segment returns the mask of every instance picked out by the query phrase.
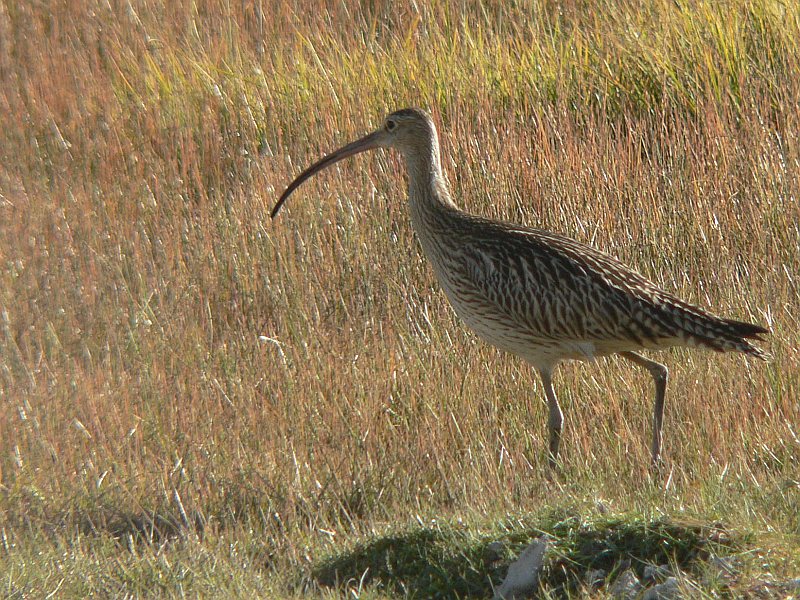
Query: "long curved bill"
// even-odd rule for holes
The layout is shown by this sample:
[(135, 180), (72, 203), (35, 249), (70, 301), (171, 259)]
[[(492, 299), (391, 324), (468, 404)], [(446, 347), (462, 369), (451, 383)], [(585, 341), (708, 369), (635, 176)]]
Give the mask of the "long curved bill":
[(378, 130), (367, 135), (362, 138), (343, 147), (326, 156), (303, 171), (286, 189), (281, 196), (271, 212), (271, 218), (275, 218), (284, 203), (293, 192), (305, 181), (318, 172), (334, 164), (339, 161), (356, 154), (372, 149), (381, 147), (381, 143), (383, 131)]

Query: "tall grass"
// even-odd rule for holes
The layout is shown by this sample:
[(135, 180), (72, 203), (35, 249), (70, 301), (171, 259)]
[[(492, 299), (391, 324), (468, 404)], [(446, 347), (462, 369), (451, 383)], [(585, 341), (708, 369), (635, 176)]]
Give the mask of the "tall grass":
[[(115, 559), (126, 536), (204, 532), (179, 552), (197, 576), (188, 588), (208, 592), (229, 569), (243, 577), (248, 564), (262, 579), (234, 579), (230, 593), (265, 593), (264, 576), (285, 569), (303, 572), (311, 556), (346, 538), (417, 519), (499, 515), (602, 497), (622, 511), (702, 514), (763, 532), (800, 535), (798, 316), (800, 312), (800, 10), (791, 2), (520, 2), (512, 6), (438, 2), (398, 9), (394, 3), (218, 2), (142, 2), (3, 3), (0, 8), (0, 521), (11, 590), (49, 590), (62, 576), (69, 590), (126, 590), (159, 572), (173, 592), (179, 579), (157, 557)], [(308, 161), (375, 126), (385, 111), (415, 103), (432, 111), (443, 135), (445, 164), (455, 197), (467, 210), (562, 231), (617, 255), (668, 289), (725, 315), (770, 325), (772, 363), (679, 350), (664, 357), (671, 370), (665, 423), (668, 478), (657, 487), (646, 476), (650, 378), (610, 359), (595, 366), (564, 365), (556, 383), (566, 411), (565, 470), (557, 488), (543, 478), (545, 415), (535, 379), (525, 365), (478, 342), (455, 320), (421, 255), (406, 217), (402, 162), (387, 154), (354, 159), (306, 186), (274, 224), (267, 216), (278, 192)], [(200, 567), (200, 556), (212, 556), (222, 568)], [(47, 565), (72, 565), (58, 579)], [(35, 565), (32, 544), (48, 557)], [(111, 563), (113, 577), (98, 584)]]

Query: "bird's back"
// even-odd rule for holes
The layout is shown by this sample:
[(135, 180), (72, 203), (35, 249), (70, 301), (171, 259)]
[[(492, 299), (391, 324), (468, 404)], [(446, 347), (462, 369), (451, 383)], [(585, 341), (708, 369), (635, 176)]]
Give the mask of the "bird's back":
[(420, 234), (423, 246), (433, 264), (438, 277), (457, 314), (479, 335), (494, 345), (540, 364), (553, 363), (564, 358), (584, 358), (640, 349), (661, 349), (676, 345), (703, 346), (719, 351), (735, 350), (763, 358), (765, 354), (747, 340), (768, 331), (756, 325), (720, 318), (663, 290), (613, 257), (562, 235), (473, 216), (457, 210), (448, 210), (435, 226)]

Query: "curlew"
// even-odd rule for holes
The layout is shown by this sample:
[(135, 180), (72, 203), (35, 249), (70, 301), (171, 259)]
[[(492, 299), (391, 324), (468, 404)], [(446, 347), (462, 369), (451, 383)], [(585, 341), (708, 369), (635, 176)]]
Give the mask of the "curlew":
[(442, 172), (437, 131), (431, 118), (422, 110), (411, 108), (389, 114), (380, 129), (331, 153), (302, 172), (282, 194), (270, 215), (274, 218), (288, 197), (306, 180), (319, 171), (347, 157), (375, 148), (392, 148), (402, 153), (408, 173), (408, 193), (412, 226), (454, 311), (480, 338), (529, 362), (539, 373), (548, 405), (549, 467), (556, 467), (564, 416), (553, 388), (553, 369), (564, 360), (590, 360), (615, 353), (649, 371), (655, 384), (651, 454), (652, 466), (659, 464), (662, 441), (662, 425), (668, 368), (638, 353), (642, 350), (660, 350), (677, 346), (703, 347), (722, 352), (735, 351), (763, 359), (768, 356), (749, 341), (770, 332), (759, 325), (718, 317), (665, 291), (613, 257), (567, 237), (539, 229), (487, 219), (464, 212), (454, 203)]

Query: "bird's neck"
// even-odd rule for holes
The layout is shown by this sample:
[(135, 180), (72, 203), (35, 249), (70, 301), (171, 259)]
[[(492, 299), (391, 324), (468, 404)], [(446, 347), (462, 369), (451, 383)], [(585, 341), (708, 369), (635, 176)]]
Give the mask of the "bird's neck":
[(459, 210), (451, 198), (449, 188), (441, 167), (438, 143), (434, 140), (426, 148), (416, 151), (406, 153), (405, 157), (408, 173), (409, 200), (412, 222), (415, 228), (419, 232), (435, 227), (437, 223), (441, 223), (441, 216)]

